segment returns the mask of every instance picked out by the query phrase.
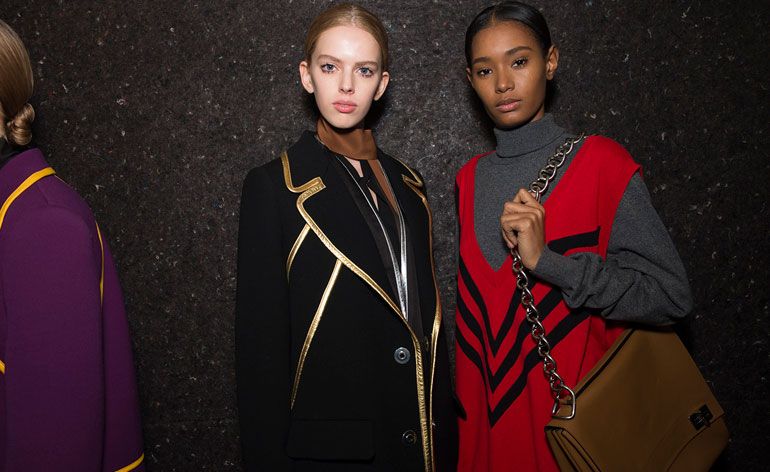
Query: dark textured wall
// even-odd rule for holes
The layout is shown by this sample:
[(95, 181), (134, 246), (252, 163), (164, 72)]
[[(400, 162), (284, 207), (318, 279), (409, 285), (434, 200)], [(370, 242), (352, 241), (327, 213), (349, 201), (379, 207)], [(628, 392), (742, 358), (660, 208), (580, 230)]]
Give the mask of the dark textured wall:
[[(39, 114), (35, 136), (61, 175), (80, 191), (93, 208), (112, 245), (122, 279), (133, 335), (144, 422), (147, 459), (150, 470), (236, 470), (240, 468), (233, 371), (233, 308), (238, 204), (241, 180), (249, 168), (273, 158), (313, 122), (313, 112), (300, 87), (296, 71), (305, 30), (311, 17), (327, 5), (326, 1), (273, 2), (240, 0), (163, 2), (0, 0), (0, 16), (18, 31), (30, 49), (37, 78), (35, 104)], [(733, 440), (718, 470), (761, 470), (759, 455), (767, 443), (768, 339), (768, 178), (768, 73), (770, 8), (767, 1), (536, 1), (545, 11), (562, 54), (553, 107), (557, 120), (573, 129), (605, 134), (622, 142), (642, 165), (654, 202), (681, 251), (698, 305), (682, 332), (689, 348), (727, 411)], [(463, 35), (468, 22), (486, 2), (380, 0), (363, 3), (382, 16), (391, 36), (393, 80), (374, 124), (380, 146), (419, 168), (427, 179), (434, 212), (439, 276), (450, 327), (454, 305), (453, 174), (469, 157), (492, 147), (487, 123), (464, 80)]]

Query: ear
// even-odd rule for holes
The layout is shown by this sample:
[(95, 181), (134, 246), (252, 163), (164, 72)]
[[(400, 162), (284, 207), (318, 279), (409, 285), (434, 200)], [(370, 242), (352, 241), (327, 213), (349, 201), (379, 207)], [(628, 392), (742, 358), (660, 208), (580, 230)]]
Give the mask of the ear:
[(384, 93), (388, 85), (389, 81), (389, 73), (387, 72), (383, 72), (374, 98), (375, 101), (379, 100)]
[(313, 94), (314, 92), (314, 86), (311, 74), (310, 75), (309, 65), (307, 61), (302, 61), (299, 65), (299, 71), (302, 84), (304, 88), (308, 93)]
[(547, 80), (552, 80), (558, 67), (559, 53), (559, 49), (555, 46), (551, 46), (546, 57), (546, 76)]
[(466, 66), (465, 72), (466, 70), (466, 77), (471, 86), (472, 87), (474, 86), (473, 82), (472, 78), (473, 78), (471, 69), (467, 67)]

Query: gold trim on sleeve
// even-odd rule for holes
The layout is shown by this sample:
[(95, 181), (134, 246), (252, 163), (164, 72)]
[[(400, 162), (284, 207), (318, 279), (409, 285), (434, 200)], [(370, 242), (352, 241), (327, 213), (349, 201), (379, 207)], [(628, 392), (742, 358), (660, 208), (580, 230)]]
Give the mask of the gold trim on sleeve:
[(128, 472), (135, 469), (143, 462), (144, 458), (144, 454), (142, 454), (137, 460), (130, 464), (122, 468), (117, 470), (116, 472)]
[(289, 253), (286, 264), (286, 269), (287, 279), (288, 279), (294, 259), (298, 251), (309, 231), (310, 227), (306, 224), (305, 224), (294, 243)]
[(0, 373), (5, 374), (5, 365), (3, 361), (0, 361)]
[(300, 354), (293, 384), (291, 398), (291, 408), (293, 408), (304, 364), (307, 354), (316, 332), (330, 295), (338, 277), (342, 264), (340, 260), (337, 260), (331, 275), (324, 291), (309, 328)]

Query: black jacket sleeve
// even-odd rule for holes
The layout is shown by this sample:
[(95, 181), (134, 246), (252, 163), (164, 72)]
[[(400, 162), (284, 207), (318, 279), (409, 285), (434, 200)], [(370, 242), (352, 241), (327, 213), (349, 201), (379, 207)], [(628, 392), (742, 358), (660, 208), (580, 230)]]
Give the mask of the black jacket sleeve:
[(249, 471), (280, 471), (289, 469), (285, 446), (289, 423), (291, 376), (290, 353), (290, 325), (287, 281), (281, 247), (282, 233), (276, 189), (265, 168), (256, 168), (249, 173), (244, 183), (241, 201), (238, 247), (235, 335), (236, 339), (236, 379), (242, 451), (245, 469)]

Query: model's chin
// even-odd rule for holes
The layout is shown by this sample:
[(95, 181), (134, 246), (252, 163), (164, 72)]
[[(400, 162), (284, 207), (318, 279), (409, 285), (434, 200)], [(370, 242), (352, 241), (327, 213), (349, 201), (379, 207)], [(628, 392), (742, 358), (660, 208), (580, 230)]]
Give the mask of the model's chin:
[(358, 127), (362, 124), (365, 114), (359, 113), (341, 113), (336, 110), (332, 110), (322, 114), (326, 120), (326, 121), (334, 127), (340, 129), (348, 129)]
[(496, 112), (492, 113), (488, 113), (493, 122), (498, 129), (508, 129), (517, 128), (527, 124), (536, 119), (536, 114), (530, 114), (524, 113), (524, 110), (515, 110), (515, 111), (504, 113)]

